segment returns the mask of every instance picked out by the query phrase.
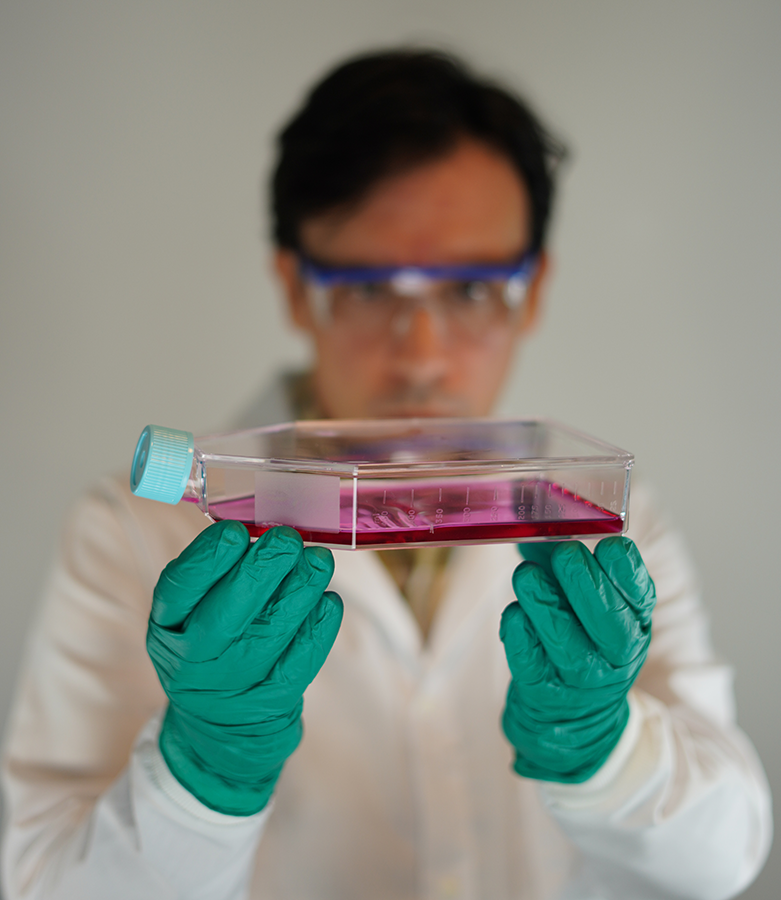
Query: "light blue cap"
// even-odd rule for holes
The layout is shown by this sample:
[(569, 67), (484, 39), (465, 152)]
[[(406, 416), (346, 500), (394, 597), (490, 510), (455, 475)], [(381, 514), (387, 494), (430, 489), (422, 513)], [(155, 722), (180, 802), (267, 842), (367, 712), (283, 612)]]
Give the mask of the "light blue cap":
[(185, 490), (192, 467), (194, 447), (194, 436), (189, 432), (152, 425), (147, 425), (142, 432), (136, 448), (131, 469), (130, 486), (133, 493), (137, 496), (173, 504), (180, 502)]

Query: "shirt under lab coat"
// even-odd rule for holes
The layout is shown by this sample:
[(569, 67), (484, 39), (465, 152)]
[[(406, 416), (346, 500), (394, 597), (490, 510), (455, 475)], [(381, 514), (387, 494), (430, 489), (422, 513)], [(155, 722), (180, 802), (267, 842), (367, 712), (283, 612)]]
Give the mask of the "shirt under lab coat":
[(650, 653), (631, 694), (630, 723), (604, 767), (584, 785), (552, 785), (519, 778), (511, 769), (513, 754), (499, 725), (510, 674), (498, 634), (501, 611), (514, 600), (510, 576), (520, 557), (514, 545), (456, 547), (449, 564), (448, 583), (427, 643), (387, 570), (372, 551), (337, 551), (333, 587), (345, 600), (344, 622), (331, 654), (305, 695), (303, 742), (286, 764), (269, 808), (247, 818), (225, 816), (206, 808), (174, 781), (155, 742), (166, 700), (144, 646), (152, 590), (163, 567), (209, 523), (190, 503), (173, 507), (133, 497), (122, 480), (105, 479), (80, 502), (68, 521), (27, 657), (12, 718), (2, 767), (8, 810), (2, 865), (7, 900), (22, 898), (166, 898), (294, 900), (386, 900), (602, 898), (725, 898), (739, 892), (760, 870), (771, 841), (770, 798), (763, 771), (748, 738), (735, 726), (730, 668), (714, 656), (693, 573), (679, 538), (662, 522), (647, 491), (633, 487), (630, 530), (658, 587)]

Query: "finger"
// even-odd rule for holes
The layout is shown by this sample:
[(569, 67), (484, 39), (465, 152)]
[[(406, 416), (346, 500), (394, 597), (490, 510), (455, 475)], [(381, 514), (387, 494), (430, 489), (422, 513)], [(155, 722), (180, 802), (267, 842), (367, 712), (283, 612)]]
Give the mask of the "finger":
[(542, 568), (546, 575), (552, 578), (554, 577), (551, 565), (551, 555), (560, 542), (554, 541), (541, 541), (518, 544), (518, 548), (524, 560), (534, 563)]
[(168, 563), (161, 574), (154, 591), (151, 618), (158, 625), (165, 628), (176, 628), (181, 626), (196, 605), (223, 576), (233, 567), (244, 554), (249, 543), (249, 535), (245, 527), (237, 522), (223, 521), (207, 528), (175, 559)]
[(269, 716), (283, 715), (293, 701), (300, 697), (322, 667), (338, 634), (343, 615), (343, 604), (339, 595), (330, 591), (325, 593), (304, 621), (265, 681), (259, 686), (256, 692), (262, 699), (263, 708)]
[(520, 684), (530, 685), (542, 682), (551, 675), (551, 667), (543, 647), (527, 615), (518, 603), (512, 603), (505, 608), (502, 615), (500, 627), (500, 639), (504, 645), (505, 652), (513, 680)]
[(334, 562), (332, 553), (323, 547), (305, 548), (297, 564), (285, 578), (272, 598), (249, 625), (242, 637), (241, 653), (247, 657), (247, 664), (265, 676), (294, 637), (306, 618), (320, 601), (333, 575)]
[(552, 565), (557, 580), (584, 629), (598, 650), (608, 662), (615, 666), (624, 666), (636, 657), (643, 642), (642, 626), (634, 611), (615, 587), (595, 558), (582, 543), (574, 541), (561, 544), (552, 557)]
[(630, 539), (622, 536), (614, 536), (603, 540), (598, 543), (594, 553), (597, 560), (609, 579), (635, 611), (641, 623), (645, 627), (650, 623), (656, 600), (655, 586), (648, 572), (637, 547)]
[(290, 637), (297, 631), (303, 620), (319, 600), (333, 575), (334, 561), (331, 551), (320, 547), (305, 548), (297, 564), (285, 578), (274, 596), (252, 623), (259, 628), (265, 627), (276, 630), (291, 630)]
[[(261, 677), (257, 670), (247, 671), (245, 680), (220, 690), (217, 702), (211, 705), (208, 715), (209, 721), (238, 726), (243, 724), (256, 733), (270, 734), (281, 729), (284, 719), (290, 719), (300, 703), (305, 690), (320, 670), (335, 640), (342, 620), (343, 606), (340, 596), (333, 592), (325, 592), (270, 671)], [(187, 691), (180, 699), (174, 692), (178, 706), (188, 707)], [(201, 702), (198, 709), (204, 709)]]
[(303, 540), (294, 529), (286, 527), (275, 527), (263, 534), (232, 569), (221, 579), (194, 609), (187, 624), (186, 633), (190, 659), (205, 659), (217, 657), (235, 640), (242, 635), (272, 597), (284, 579), (298, 563), (303, 551)]
[[(157, 647), (155, 655), (158, 662), (158, 672), (164, 669), (167, 676), (185, 690), (203, 685), (205, 660), (216, 660), (208, 676), (210, 689), (217, 691), (242, 691), (266, 678), (309, 614), (321, 599), (333, 572), (333, 556), (324, 548), (306, 548), (292, 570), (283, 580), (276, 592), (241, 634), (222, 650), (218, 660), (212, 655), (206, 654), (201, 646), (193, 652), (191, 644), (195, 626), (189, 627), (187, 636), (175, 635), (172, 642), (170, 635), (164, 635), (166, 648)], [(182, 637), (190, 643), (188, 657), (195, 667), (191, 675), (182, 664)], [(194, 676), (195, 684), (191, 686), (190, 679)]]
[(549, 659), (560, 673), (578, 671), (582, 666), (584, 660), (591, 660), (594, 655), (594, 647), (581, 625), (558, 584), (544, 573), (541, 567), (525, 561), (517, 567), (513, 575), (513, 587), (521, 607), (526, 614)]

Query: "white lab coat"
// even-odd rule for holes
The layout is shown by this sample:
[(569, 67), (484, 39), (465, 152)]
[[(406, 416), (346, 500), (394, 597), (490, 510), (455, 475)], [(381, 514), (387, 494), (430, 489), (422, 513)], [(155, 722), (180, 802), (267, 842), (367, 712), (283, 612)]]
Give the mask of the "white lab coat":
[(519, 554), (511, 545), (457, 548), (448, 585), (427, 644), (389, 574), (372, 552), (339, 551), (332, 586), (346, 602), (343, 625), (331, 654), (305, 696), (304, 739), (283, 770), (272, 804), (254, 817), (236, 818), (209, 811), (174, 781), (157, 748), (156, 736), (165, 699), (144, 646), (152, 590), (162, 568), (208, 523), (189, 503), (171, 507), (133, 497), (123, 483), (108, 478), (80, 502), (66, 527), (19, 688), (3, 762), (3, 778), (9, 813), (1, 863), (7, 900), (22, 898), (174, 898), (292, 900), (405, 900), (537, 898), (726, 898), (741, 890), (759, 871), (771, 843), (770, 799), (764, 775), (751, 745), (734, 723), (730, 668), (715, 658), (689, 563), (678, 538), (661, 523), (645, 490), (633, 488), (630, 529), (658, 586), (650, 655), (632, 692), (630, 724), (605, 766), (584, 785), (546, 785), (520, 778), (511, 771), (512, 754), (499, 722), (510, 674), (497, 633), (501, 611), (514, 599), (509, 579)]

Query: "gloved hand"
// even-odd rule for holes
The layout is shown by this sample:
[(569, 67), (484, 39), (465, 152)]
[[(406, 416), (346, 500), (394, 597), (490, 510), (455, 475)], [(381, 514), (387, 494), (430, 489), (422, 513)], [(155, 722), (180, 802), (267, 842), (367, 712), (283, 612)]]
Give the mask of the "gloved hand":
[(516, 751), (515, 771), (522, 776), (549, 781), (575, 783), (585, 781), (600, 768), (620, 738), (630, 713), (626, 696), (645, 659), (651, 636), (651, 616), (655, 601), (655, 587), (633, 542), (625, 537), (610, 537), (599, 542), (593, 556), (582, 543), (571, 541), (550, 545), (530, 544), (521, 549), (528, 558), (514, 572), (513, 585), (518, 601), (504, 609), (500, 631), (512, 676), (503, 717), (504, 732)]
[(238, 523), (225, 521), (209, 527), (163, 570), (154, 592), (146, 645), (169, 702), (159, 738), (160, 749), (175, 779), (206, 805), (225, 814), (250, 815), (267, 804), (285, 761), (301, 741), (303, 693), (323, 664), (338, 633), (343, 611), (341, 599), (332, 592), (324, 593), (335, 568), (331, 552), (322, 548), (303, 548), (301, 537), (291, 528), (279, 527), (269, 530), (250, 547), (247, 530)]

